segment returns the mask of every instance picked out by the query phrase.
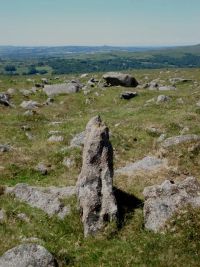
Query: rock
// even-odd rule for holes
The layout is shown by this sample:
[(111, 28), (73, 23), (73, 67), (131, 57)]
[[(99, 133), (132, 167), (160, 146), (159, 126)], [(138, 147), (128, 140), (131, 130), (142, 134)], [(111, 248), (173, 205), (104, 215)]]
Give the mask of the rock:
[(183, 128), (180, 132), (181, 135), (184, 135), (189, 132), (190, 128), (189, 130), (189, 126), (188, 128), (187, 126)]
[(162, 103), (170, 101), (170, 97), (169, 97), (165, 95), (159, 95), (157, 98), (156, 104), (157, 103)]
[(117, 85), (128, 87), (137, 87), (138, 83), (136, 79), (128, 74), (126, 74), (115, 72), (110, 72), (103, 75), (103, 79), (106, 81), (107, 85), (112, 86), (119, 86)]
[(84, 143), (85, 135), (85, 131), (84, 131), (80, 133), (75, 135), (71, 141), (70, 142), (70, 147), (79, 147), (83, 145)]
[(147, 84), (146, 89), (148, 86), (149, 90), (157, 90), (159, 86), (158, 82), (160, 81), (157, 79), (155, 80), (154, 80)]
[(178, 77), (174, 78), (171, 78), (169, 79), (170, 83), (174, 84), (178, 83), (182, 83), (191, 82), (192, 80), (191, 79), (187, 79)]
[(138, 93), (136, 92), (125, 92), (121, 94), (120, 97), (121, 99), (125, 99), (128, 100), (137, 96), (138, 96)]
[(28, 101), (23, 101), (20, 105), (20, 107), (24, 108), (22, 109), (32, 110), (38, 108), (40, 106), (38, 102), (30, 100)]
[(129, 176), (132, 176), (139, 172), (143, 172), (156, 171), (162, 168), (166, 168), (167, 166), (167, 160), (165, 159), (160, 159), (153, 156), (148, 156), (140, 160), (133, 163), (128, 164), (124, 167), (116, 170), (115, 173), (117, 174)]
[(12, 95), (16, 94), (16, 89), (12, 88), (10, 88), (7, 90), (7, 94), (12, 96)]
[(157, 89), (160, 91), (172, 91), (176, 90), (176, 87), (174, 86), (161, 86)]
[(200, 107), (200, 101), (195, 104), (197, 105), (195, 106)]
[(162, 147), (166, 147), (165, 148), (180, 144), (182, 143), (194, 141), (198, 141), (200, 140), (200, 136), (193, 134), (190, 134), (186, 135), (181, 135), (168, 138), (162, 143)]
[(44, 104), (47, 105), (52, 105), (54, 103), (54, 99), (52, 98), (48, 98)]
[(27, 110), (27, 111), (23, 113), (23, 115), (29, 117), (30, 115), (30, 117), (36, 114), (37, 114), (35, 110)]
[(34, 138), (33, 134), (29, 132), (25, 132), (26, 137), (30, 140), (34, 140)]
[(161, 185), (150, 186), (145, 188), (143, 193), (145, 198), (144, 207), (144, 214), (145, 226), (146, 228), (155, 232), (158, 232), (162, 230), (166, 223), (175, 213), (180, 211), (180, 210), (188, 205), (195, 207), (200, 207), (200, 185), (196, 178), (192, 177), (188, 177), (182, 182), (175, 184), (168, 180), (164, 181)]
[(1, 209), (0, 210), (0, 224), (4, 222), (5, 222), (6, 218), (6, 214), (5, 210)]
[(63, 142), (64, 141), (64, 137), (63, 136), (59, 136), (53, 135), (49, 137), (47, 141), (50, 143), (56, 143)]
[(177, 104), (184, 104), (184, 102), (182, 98), (179, 98), (176, 100)]
[(6, 93), (0, 93), (0, 104), (4, 105), (5, 106), (10, 106), (10, 101), (9, 103), (10, 99), (10, 95)]
[(146, 129), (147, 133), (148, 133), (153, 136), (158, 136), (162, 134), (164, 132), (162, 130), (156, 127), (150, 126), (152, 127), (147, 127)]
[(21, 221), (28, 222), (26, 223), (30, 222), (30, 220), (28, 216), (24, 213), (19, 213), (18, 215), (17, 213), (17, 218), (21, 220)]
[(48, 84), (48, 79), (46, 78), (41, 78), (42, 83), (44, 84)]
[(80, 91), (82, 87), (82, 85), (78, 82), (72, 81), (69, 83), (59, 84), (49, 85), (45, 85), (43, 91), (49, 96), (51, 96), (61, 94), (65, 94), (76, 93)]
[(82, 217), (82, 221), (84, 226), (84, 235), (86, 236), (94, 234), (103, 228), (107, 222), (117, 220), (117, 206), (113, 190), (113, 151), (112, 146), (109, 140), (109, 131), (99, 116), (98, 116), (91, 119), (86, 126), (86, 136), (84, 144), (82, 169), (77, 182), (77, 189), (78, 199)]
[(7, 145), (3, 144), (0, 144), (0, 152), (3, 152), (1, 153), (5, 152), (9, 152), (11, 150), (11, 146), (6, 144)]
[(11, 188), (7, 187), (6, 192), (8, 194), (12, 194), (18, 199), (27, 203), (32, 207), (41, 209), (42, 210), (50, 216), (56, 215), (62, 219), (67, 215), (70, 214), (70, 206), (64, 206), (64, 205), (60, 200), (60, 198), (66, 198), (72, 196), (75, 192), (75, 191), (74, 187), (57, 188), (53, 187), (46, 188), (29, 186), (30, 185), (24, 184), (17, 184), (15, 187)]
[(70, 168), (74, 166), (75, 165), (75, 161), (73, 159), (65, 157), (63, 160), (62, 164), (68, 168)]
[(22, 127), (21, 125), (21, 129), (24, 131), (30, 131), (31, 129), (31, 127), (27, 125), (23, 125)]
[(0, 257), (0, 267), (34, 267), (56, 267), (57, 265), (56, 261), (52, 255), (43, 247), (39, 245), (29, 243), (31, 244), (23, 244), (13, 248), (9, 250)]
[(42, 175), (47, 175), (48, 173), (49, 167), (47, 166), (43, 163), (39, 163), (36, 167), (36, 169), (35, 167), (36, 171), (40, 172)]
[(86, 73), (82, 74), (81, 74), (80, 78), (85, 78), (89, 75)]
[(32, 94), (33, 92), (29, 90), (25, 89), (21, 89), (20, 92), (22, 95), (27, 97), (28, 96)]
[(162, 134), (161, 134), (157, 140), (158, 143), (160, 143), (164, 141), (166, 139), (167, 135), (164, 133)]

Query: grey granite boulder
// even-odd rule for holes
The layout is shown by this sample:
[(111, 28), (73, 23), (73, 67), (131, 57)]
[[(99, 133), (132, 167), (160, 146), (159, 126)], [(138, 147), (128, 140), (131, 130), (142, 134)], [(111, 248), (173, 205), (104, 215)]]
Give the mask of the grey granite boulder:
[(145, 198), (144, 207), (144, 219), (146, 228), (155, 232), (158, 232), (162, 230), (168, 220), (177, 212), (189, 205), (193, 207), (200, 207), (200, 184), (195, 177), (188, 177), (182, 182), (175, 184), (168, 180), (164, 181), (161, 185), (156, 185), (145, 188), (143, 193)]
[(118, 85), (126, 87), (136, 87), (138, 84), (137, 80), (135, 78), (128, 74), (125, 74), (117, 72), (109, 72), (103, 75), (103, 79), (106, 81), (107, 85), (112, 86), (118, 86)]
[(104, 228), (105, 224), (110, 221), (115, 221), (117, 218), (117, 206), (113, 190), (113, 151), (112, 146), (109, 140), (109, 131), (99, 116), (98, 116), (91, 119), (86, 126), (86, 134), (83, 153), (83, 162), (81, 172), (78, 178), (77, 185), (77, 192), (84, 230), (84, 235), (87, 236), (95, 233)]
[(55, 259), (54, 258), (50, 252), (49, 252), (43, 247), (39, 245), (29, 243), (31, 244), (23, 244), (13, 248), (4, 253), (0, 258), (0, 267), (54, 267), (58, 266)]
[(78, 82), (72, 81), (68, 83), (59, 84), (49, 85), (45, 85), (43, 89), (44, 92), (49, 96), (51, 96), (61, 94), (65, 94), (76, 93), (80, 91), (82, 87), (82, 85)]
[(132, 176), (137, 173), (140, 172), (146, 172), (159, 170), (159, 169), (167, 167), (167, 162), (165, 159), (161, 159), (157, 158), (154, 156), (147, 156), (141, 160), (135, 161), (137, 162), (127, 164), (127, 166), (120, 168), (115, 171), (116, 174), (119, 174), (128, 176)]

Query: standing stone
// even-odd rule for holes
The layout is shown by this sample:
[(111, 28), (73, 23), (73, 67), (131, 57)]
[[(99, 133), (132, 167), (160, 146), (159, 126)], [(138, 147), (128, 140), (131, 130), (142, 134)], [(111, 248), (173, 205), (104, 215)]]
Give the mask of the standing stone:
[(80, 209), (81, 210), (82, 220), (84, 227), (84, 235), (87, 236), (95, 233), (104, 227), (106, 222), (115, 221), (117, 218), (117, 206), (114, 194), (113, 193), (113, 151), (112, 146), (109, 140), (109, 130), (101, 120), (100, 116), (96, 116), (89, 121), (86, 127), (86, 134), (83, 153), (83, 160), (82, 169), (77, 181), (77, 191)]

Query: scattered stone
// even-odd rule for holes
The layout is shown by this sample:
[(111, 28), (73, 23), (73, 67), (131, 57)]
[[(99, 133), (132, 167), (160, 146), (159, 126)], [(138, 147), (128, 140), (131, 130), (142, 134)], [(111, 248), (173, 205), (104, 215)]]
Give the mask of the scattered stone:
[(145, 188), (143, 193), (145, 198), (144, 209), (144, 214), (145, 226), (146, 228), (155, 232), (158, 232), (162, 230), (166, 223), (175, 213), (180, 211), (180, 210), (188, 205), (195, 207), (200, 207), (200, 185), (196, 178), (192, 177), (188, 177), (182, 182), (175, 184), (168, 180), (164, 181), (161, 185), (150, 186)]
[(11, 146), (6, 144), (0, 144), (0, 152), (3, 152), (1, 153), (5, 152), (9, 152), (11, 150)]
[(189, 126), (188, 128), (187, 126), (183, 128), (180, 132), (181, 135), (183, 135), (189, 132), (190, 128), (189, 130)]
[(64, 206), (64, 205), (60, 200), (60, 198), (66, 198), (72, 196), (75, 192), (73, 191), (75, 191), (74, 187), (69, 187), (61, 188), (51, 187), (47, 188), (37, 187), (30, 186), (26, 184), (17, 184), (15, 187), (11, 188), (6, 188), (6, 193), (9, 194), (13, 194), (16, 198), (29, 204), (31, 207), (38, 208), (42, 210), (50, 216), (57, 215), (62, 220), (65, 216), (70, 214), (70, 206)]
[(47, 141), (50, 143), (54, 143), (63, 142), (64, 141), (64, 137), (62, 136), (53, 135), (49, 137)]
[(22, 95), (26, 97), (32, 94), (33, 92), (29, 90), (25, 89), (21, 89), (20, 92)]
[(43, 88), (45, 86), (43, 84), (39, 83), (35, 83), (35, 87), (38, 88)]
[(52, 98), (48, 98), (45, 103), (45, 105), (52, 105), (54, 103), (54, 99)]
[(16, 94), (16, 89), (12, 88), (10, 88), (7, 90), (7, 94), (12, 96), (12, 95)]
[(35, 101), (30, 100), (28, 101), (23, 101), (20, 105), (20, 107), (24, 108), (22, 109), (32, 110), (37, 108), (41, 105), (39, 103)]
[(113, 191), (113, 151), (112, 146), (109, 140), (109, 131), (99, 116), (98, 116), (91, 119), (86, 126), (86, 135), (83, 153), (83, 162), (82, 169), (77, 182), (77, 191), (80, 209), (81, 210), (82, 220), (84, 227), (84, 235), (87, 236), (91, 234), (94, 234), (103, 228), (107, 222), (117, 220), (117, 206)]
[(1, 209), (0, 210), (0, 224), (4, 222), (5, 222), (6, 218), (6, 214), (5, 210)]
[(110, 72), (103, 75), (103, 78), (106, 82), (108, 86), (119, 86), (117, 85), (128, 87), (137, 87), (138, 83), (136, 79), (128, 74), (126, 74), (115, 72)]
[(71, 141), (70, 142), (70, 147), (81, 147), (84, 143), (85, 135), (85, 131), (84, 131), (80, 133), (75, 135)]
[(184, 135), (176, 136), (168, 138), (162, 143), (162, 147), (166, 147), (165, 148), (180, 144), (182, 143), (194, 141), (198, 141), (200, 140), (200, 136), (193, 134), (187, 134), (189, 135)]
[(39, 245), (35, 244), (23, 244), (9, 250), (3, 254), (0, 258), (0, 267), (32, 267), (30, 266), (39, 267), (54, 267), (58, 266), (55, 259), (54, 258), (45, 248)]
[(179, 98), (176, 100), (177, 104), (184, 104), (184, 102), (182, 98)]
[(156, 104), (157, 103), (162, 103), (170, 101), (170, 97), (169, 97), (165, 95), (159, 95), (157, 98)]
[(43, 175), (47, 175), (49, 170), (49, 166), (47, 166), (47, 165), (43, 163), (39, 163), (36, 167), (35, 170), (39, 172)]
[(161, 135), (163, 132), (162, 130), (156, 127), (152, 127), (154, 126), (150, 127), (147, 127), (146, 129), (147, 133), (151, 134), (149, 135), (157, 136)]
[(80, 83), (75, 81), (71, 81), (70, 83), (59, 84), (49, 85), (45, 85), (43, 91), (49, 96), (61, 94), (66, 94), (75, 93), (79, 92), (82, 88), (83, 87)]
[(84, 73), (86, 74), (83, 74), (79, 77), (82, 78), (86, 78), (88, 75), (88, 73)]
[(36, 114), (37, 114), (35, 110), (27, 110), (27, 111), (23, 113), (23, 115), (28, 117), (29, 115), (31, 117), (32, 116)]
[(200, 101), (195, 104), (197, 105), (195, 106), (200, 107)]
[(75, 161), (73, 159), (65, 157), (63, 160), (62, 164), (68, 168), (70, 168), (74, 166), (75, 165)]
[(48, 84), (48, 79), (46, 78), (41, 78), (42, 83), (44, 84)]
[(167, 168), (167, 160), (165, 159), (161, 159), (157, 158), (154, 156), (148, 156), (140, 160), (133, 163), (128, 164), (124, 167), (116, 170), (115, 173), (117, 174), (129, 176), (132, 176), (139, 172), (146, 172), (153, 171), (157, 171), (162, 168)]
[(34, 138), (33, 134), (29, 132), (25, 132), (26, 137), (30, 140), (33, 140)]
[(159, 86), (158, 90), (161, 91), (172, 91), (176, 90), (176, 87), (174, 86)]
[(28, 216), (24, 213), (19, 213), (18, 215), (17, 213), (17, 218), (21, 220), (22, 221), (26, 222), (26, 223), (30, 222), (30, 220)]
[(167, 135), (164, 133), (162, 134), (161, 134), (157, 140), (158, 143), (160, 143), (164, 141), (166, 139)]
[(21, 129), (24, 131), (30, 131), (31, 129), (31, 127), (27, 125), (23, 125), (22, 127), (21, 125)]
[(178, 77), (174, 78), (171, 78), (169, 79), (170, 83), (174, 84), (178, 83), (182, 83), (191, 82), (192, 80), (191, 79), (187, 79)]
[(121, 99), (125, 99), (128, 100), (137, 96), (138, 96), (138, 93), (136, 92), (125, 92), (121, 94), (120, 97)]
[(148, 87), (149, 90), (157, 90), (159, 86), (158, 82), (160, 81), (157, 79), (155, 80), (154, 80), (147, 84), (146, 89)]
[(10, 101), (9, 103), (10, 99), (10, 95), (6, 93), (0, 93), (0, 104), (4, 105), (5, 106), (10, 106)]

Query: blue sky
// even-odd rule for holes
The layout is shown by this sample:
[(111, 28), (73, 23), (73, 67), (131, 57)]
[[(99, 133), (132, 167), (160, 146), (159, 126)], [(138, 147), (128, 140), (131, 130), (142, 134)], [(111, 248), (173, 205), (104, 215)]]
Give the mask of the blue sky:
[(195, 44), (200, 43), (200, 0), (115, 0), (0, 0), (0, 45), (117, 45), (136, 46), (141, 45), (145, 46), (150, 45), (154, 45)]

